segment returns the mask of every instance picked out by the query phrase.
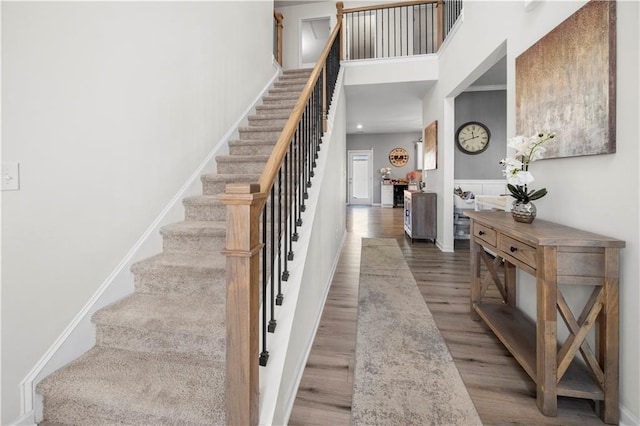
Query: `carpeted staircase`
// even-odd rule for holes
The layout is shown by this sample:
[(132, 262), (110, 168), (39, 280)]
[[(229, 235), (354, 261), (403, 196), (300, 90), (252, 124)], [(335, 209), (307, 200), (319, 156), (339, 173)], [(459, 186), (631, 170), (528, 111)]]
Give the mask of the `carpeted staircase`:
[(249, 125), (239, 129), (240, 139), (229, 143), (230, 154), (216, 157), (218, 173), (202, 176), (203, 195), (184, 199), (185, 220), (162, 228), (163, 252), (133, 265), (132, 270), (135, 277), (135, 293), (95, 313), (92, 319), (96, 327), (96, 345), (86, 353), (39, 383), (36, 389), (44, 398), (43, 424), (82, 425), (124, 424), (155, 425), (167, 424), (194, 425), (225, 424), (225, 259), (220, 253), (225, 243), (226, 209), (218, 199), (228, 182), (256, 182), (295, 103), (310, 74), (310, 70), (291, 70), (284, 73), (249, 119)]

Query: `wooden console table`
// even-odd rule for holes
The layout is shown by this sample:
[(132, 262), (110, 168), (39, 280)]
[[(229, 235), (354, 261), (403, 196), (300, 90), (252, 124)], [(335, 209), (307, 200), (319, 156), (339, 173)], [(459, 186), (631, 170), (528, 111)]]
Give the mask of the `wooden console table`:
[[(537, 219), (531, 224), (516, 223), (509, 213), (496, 211), (464, 211), (470, 219), (471, 251), (471, 315), (474, 320), (483, 320), (512, 354), (536, 384), (537, 407), (547, 416), (557, 416), (557, 396), (565, 396), (596, 400), (596, 409), (604, 422), (617, 424), (619, 415), (618, 305), (619, 251), (626, 242)], [(516, 267), (536, 277), (536, 323), (516, 307)], [(558, 285), (593, 286), (593, 291), (579, 316), (574, 316)], [(482, 301), (490, 283), (495, 284), (503, 299), (502, 303)], [(557, 342), (557, 311), (571, 333), (564, 342)], [(595, 351), (584, 337), (595, 324), (596, 346)], [(487, 266), (487, 274), (481, 277), (481, 260)], [(587, 364), (574, 358), (579, 350)], [(505, 268), (503, 274), (498, 273), (501, 265)]]

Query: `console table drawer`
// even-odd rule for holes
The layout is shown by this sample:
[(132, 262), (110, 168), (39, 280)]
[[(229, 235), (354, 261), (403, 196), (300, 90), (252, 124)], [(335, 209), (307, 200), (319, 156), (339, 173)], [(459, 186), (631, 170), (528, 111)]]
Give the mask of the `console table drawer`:
[(536, 269), (536, 248), (516, 239), (510, 237), (500, 233), (498, 240), (498, 249), (508, 255), (524, 263), (533, 269)]
[(479, 223), (476, 223), (474, 229), (474, 236), (482, 240), (495, 247), (496, 245), (496, 240), (497, 234), (495, 230), (489, 227), (487, 227)]

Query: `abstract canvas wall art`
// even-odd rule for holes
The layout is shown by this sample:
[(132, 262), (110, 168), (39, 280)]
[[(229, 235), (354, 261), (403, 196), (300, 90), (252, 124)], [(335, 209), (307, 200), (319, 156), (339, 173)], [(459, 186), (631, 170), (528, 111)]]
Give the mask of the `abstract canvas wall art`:
[(556, 143), (548, 144), (544, 158), (552, 158), (614, 153), (616, 149), (615, 125), (616, 121), (616, 1), (598, 1), (592, 0), (516, 58), (516, 132), (520, 135), (531, 136), (538, 132), (556, 132)]

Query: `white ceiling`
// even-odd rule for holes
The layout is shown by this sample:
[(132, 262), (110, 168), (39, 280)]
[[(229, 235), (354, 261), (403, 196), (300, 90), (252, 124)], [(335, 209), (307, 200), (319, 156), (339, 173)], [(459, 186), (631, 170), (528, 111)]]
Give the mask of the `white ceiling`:
[(302, 0), (275, 0), (274, 3), (274, 7), (277, 8), (285, 6), (289, 6), (305, 4), (314, 3), (320, 3), (326, 1), (324, 0), (319, 1), (307, 0), (308, 1)]
[[(422, 101), (427, 91), (435, 82), (414, 82), (368, 85), (345, 86), (345, 90), (347, 102), (347, 133), (397, 133), (422, 132)], [(469, 90), (495, 89), (506, 86), (506, 57), (497, 63), (470, 86)], [(362, 129), (356, 129), (358, 124), (362, 124)]]
[[(422, 100), (427, 90), (434, 82), (418, 82), (347, 86), (345, 90), (347, 103), (347, 133), (397, 133), (417, 131), (422, 132)], [(362, 129), (357, 129), (357, 124), (362, 124)]]

